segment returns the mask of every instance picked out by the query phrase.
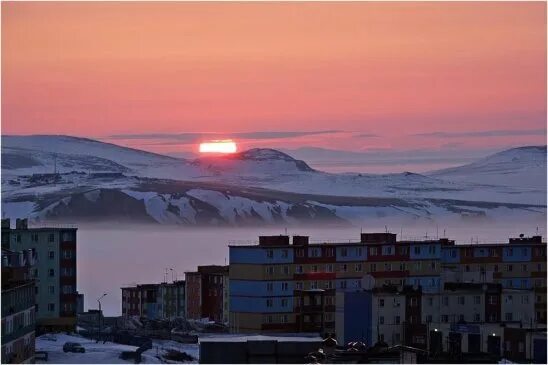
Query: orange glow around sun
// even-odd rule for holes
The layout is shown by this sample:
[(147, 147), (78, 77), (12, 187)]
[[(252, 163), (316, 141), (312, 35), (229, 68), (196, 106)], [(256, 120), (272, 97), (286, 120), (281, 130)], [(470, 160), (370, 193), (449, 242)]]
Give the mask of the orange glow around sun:
[(200, 153), (232, 153), (236, 152), (237, 148), (236, 143), (231, 140), (222, 140), (218, 141), (213, 141), (200, 143), (199, 149)]

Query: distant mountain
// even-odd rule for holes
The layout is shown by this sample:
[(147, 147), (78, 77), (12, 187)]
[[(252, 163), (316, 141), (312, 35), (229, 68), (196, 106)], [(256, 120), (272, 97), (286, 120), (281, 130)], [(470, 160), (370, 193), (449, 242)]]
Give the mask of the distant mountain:
[(428, 173), (428, 176), (454, 181), (464, 181), (483, 184), (534, 188), (546, 191), (547, 173), (547, 146), (526, 146), (507, 150), (491, 155), (472, 163), (461, 166), (433, 171)]
[[(35, 220), (126, 221), (192, 225), (299, 224), (316, 222), (342, 224), (355, 224), (365, 221), (372, 222), (471, 219), (509, 219), (546, 220), (546, 189), (539, 181), (545, 181), (546, 171), (546, 147), (514, 149), (481, 160), (476, 163), (427, 175), (408, 172), (389, 174), (327, 173), (313, 169), (305, 162), (275, 149), (253, 149), (230, 155), (200, 157), (193, 160), (179, 159), (87, 139), (65, 136), (2, 136), (2, 213), (9, 217), (30, 217)], [(498, 177), (498, 183), (505, 176), (527, 176), (506, 181), (507, 185), (485, 182), (485, 175)], [(543, 180), (540, 175), (530, 171), (545, 171)], [(531, 187), (530, 179), (537, 179), (535, 187)], [(51, 175), (55, 168), (59, 174)]]
[(196, 163), (221, 173), (258, 174), (282, 172), (284, 173), (293, 172), (313, 172), (314, 170), (307, 165), (304, 161), (298, 160), (284, 153), (274, 149), (266, 149), (256, 148), (232, 154), (208, 156), (199, 158), (193, 161)]

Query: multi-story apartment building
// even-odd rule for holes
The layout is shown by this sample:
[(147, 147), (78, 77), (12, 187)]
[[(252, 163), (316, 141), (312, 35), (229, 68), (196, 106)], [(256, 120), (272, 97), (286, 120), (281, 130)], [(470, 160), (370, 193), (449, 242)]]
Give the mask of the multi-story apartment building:
[[(257, 245), (230, 245), (230, 326), (233, 331), (244, 332), (290, 332), (313, 331), (334, 332), (335, 324), (336, 293), (354, 291), (363, 287), (365, 277), (377, 287), (384, 285), (411, 286), (415, 291), (415, 296), (409, 294), (404, 305), (416, 312), (411, 319), (406, 319), (408, 325), (415, 324), (424, 331), (424, 319), (420, 310), (423, 295), (433, 294), (432, 301), (444, 289), (441, 282), (499, 283), (502, 289), (528, 289), (534, 291), (535, 318), (538, 323), (546, 323), (546, 244), (538, 237), (512, 239), (507, 243), (485, 245), (469, 244), (458, 244), (446, 238), (415, 241), (397, 241), (394, 233), (364, 233), (358, 242), (320, 243), (310, 243), (308, 237), (294, 236), (291, 244), (288, 236), (261, 236)], [(424, 334), (406, 342), (411, 343), (427, 342)], [(437, 316), (441, 322), (440, 313), (427, 314)], [(470, 312), (465, 316), (473, 316), (478, 313)], [(390, 320), (396, 320), (396, 315), (391, 315)], [(411, 336), (409, 330), (404, 336)], [(420, 287), (420, 296), (416, 292)]]
[(34, 250), (27, 250), (18, 252), (2, 248), (2, 278), (1, 301), (2, 305), (1, 322), (2, 332), (1, 345), (1, 357), (2, 363), (34, 363), (35, 335), (35, 295), (34, 268), (36, 261), (36, 254)]
[(224, 308), (228, 308), (227, 293), (225, 289), (228, 285), (228, 266), (208, 265), (210, 266), (198, 266), (197, 272), (185, 272), (186, 287), (185, 299), (186, 318), (191, 319), (198, 319), (207, 318), (210, 320), (221, 323), (227, 319), (227, 314)]
[(185, 280), (180, 280), (170, 283), (144, 284), (121, 288), (122, 292), (122, 316), (136, 316), (151, 319), (164, 319), (185, 318)]
[(77, 283), (76, 256), (76, 228), (59, 227), (37, 228), (29, 228), (26, 220), (17, 220), (15, 228), (10, 228), (10, 219), (2, 219), (2, 247), (17, 251), (34, 249), (37, 256), (37, 264), (35, 268), (36, 304), (36, 314), (37, 330), (49, 331), (54, 330), (74, 330), (76, 322)]

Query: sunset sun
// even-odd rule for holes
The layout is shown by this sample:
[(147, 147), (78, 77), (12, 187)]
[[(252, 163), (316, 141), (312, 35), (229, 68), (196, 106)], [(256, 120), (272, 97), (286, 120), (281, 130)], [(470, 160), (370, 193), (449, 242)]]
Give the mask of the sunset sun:
[(217, 141), (212, 141), (200, 143), (199, 149), (200, 153), (232, 153), (236, 152), (237, 148), (236, 143), (231, 140), (221, 140)]

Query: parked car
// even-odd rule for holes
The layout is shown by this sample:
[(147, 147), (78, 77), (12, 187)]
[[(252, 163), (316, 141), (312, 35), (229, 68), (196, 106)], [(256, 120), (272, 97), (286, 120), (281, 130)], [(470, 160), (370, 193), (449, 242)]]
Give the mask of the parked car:
[(85, 349), (80, 343), (70, 342), (66, 342), (63, 346), (63, 350), (66, 354), (66, 352), (85, 353)]

